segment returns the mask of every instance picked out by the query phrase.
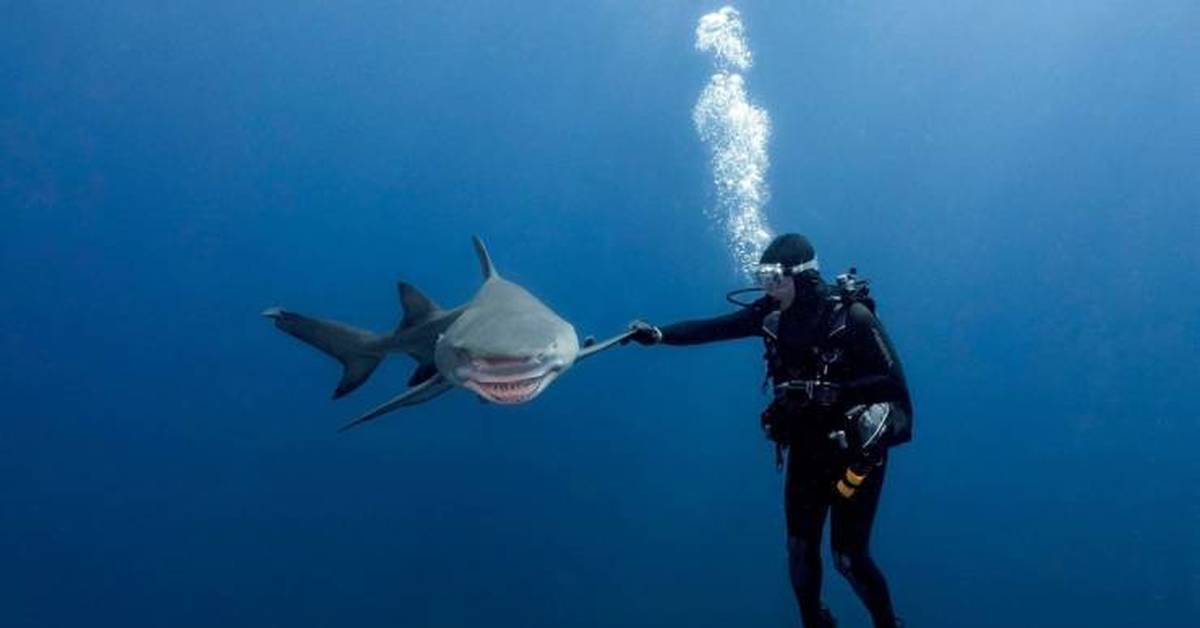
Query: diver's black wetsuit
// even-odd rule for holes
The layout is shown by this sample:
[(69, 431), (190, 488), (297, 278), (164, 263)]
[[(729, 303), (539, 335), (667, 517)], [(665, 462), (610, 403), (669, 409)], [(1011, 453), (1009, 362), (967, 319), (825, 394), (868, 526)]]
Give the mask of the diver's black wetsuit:
[[(835, 344), (843, 351), (829, 378), (840, 384), (838, 398), (832, 405), (805, 404), (788, 406), (786, 413), (793, 426), (786, 441), (788, 446), (785, 505), (790, 576), (805, 627), (814, 628), (832, 625), (820, 601), (821, 575), (820, 542), (827, 511), (831, 511), (831, 541), (837, 569), (848, 580), (869, 611), (877, 628), (897, 625), (886, 581), (869, 554), (869, 537), (885, 475), (886, 448), (876, 452), (876, 464), (851, 499), (843, 498), (833, 488), (848, 466), (860, 462), (860, 454), (847, 449), (829, 436), (845, 423), (844, 412), (855, 405), (891, 401), (911, 416), (911, 402), (900, 362), (880, 322), (866, 306), (854, 303), (842, 316), (834, 316), (835, 302), (829, 298), (833, 290), (815, 278), (807, 291), (800, 292), (792, 306), (780, 313), (776, 334), (777, 366), (770, 371), (775, 384), (798, 379), (815, 379), (820, 367), (818, 346), (829, 350), (831, 326), (846, 325)], [(765, 296), (746, 309), (712, 319), (684, 321), (661, 328), (663, 344), (686, 345), (765, 335), (764, 320), (779, 304)]]

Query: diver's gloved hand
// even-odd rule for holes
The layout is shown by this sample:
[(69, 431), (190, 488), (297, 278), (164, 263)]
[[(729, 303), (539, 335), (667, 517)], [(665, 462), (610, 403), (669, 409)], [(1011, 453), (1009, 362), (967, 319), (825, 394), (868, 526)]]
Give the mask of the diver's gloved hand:
[(634, 320), (629, 324), (628, 329), (632, 333), (620, 342), (626, 344), (631, 341), (637, 342), (642, 345), (653, 345), (662, 342), (663, 334), (659, 328), (651, 324), (641, 320)]

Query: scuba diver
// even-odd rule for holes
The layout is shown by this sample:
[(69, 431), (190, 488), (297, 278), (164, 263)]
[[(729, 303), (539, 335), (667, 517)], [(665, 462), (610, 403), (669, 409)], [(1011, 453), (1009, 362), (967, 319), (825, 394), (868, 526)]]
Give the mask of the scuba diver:
[[(869, 553), (869, 538), (885, 477), (889, 448), (910, 440), (912, 407), (900, 360), (875, 312), (866, 281), (858, 278), (853, 268), (831, 285), (822, 280), (814, 248), (804, 236), (792, 233), (777, 236), (762, 253), (756, 275), (759, 287), (733, 291), (726, 297), (743, 309), (711, 319), (682, 321), (661, 328), (637, 319), (630, 324), (630, 340), (643, 345), (689, 345), (757, 336), (764, 340), (768, 382), (773, 386), (774, 398), (761, 416), (761, 427), (776, 446), (776, 465), (782, 467), (786, 451), (785, 505), (789, 575), (805, 628), (833, 628), (838, 624), (821, 599), (822, 564), (820, 548), (825, 519), (829, 512), (834, 564), (866, 606), (876, 628), (899, 627), (885, 578)], [(741, 301), (739, 295), (754, 291), (766, 292), (753, 302)]]

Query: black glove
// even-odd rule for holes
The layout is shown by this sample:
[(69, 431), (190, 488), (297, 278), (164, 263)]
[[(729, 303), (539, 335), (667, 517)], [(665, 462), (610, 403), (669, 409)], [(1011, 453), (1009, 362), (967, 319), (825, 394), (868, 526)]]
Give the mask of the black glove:
[(621, 340), (620, 344), (626, 344), (632, 341), (636, 342), (642, 345), (653, 345), (662, 342), (663, 338), (663, 332), (657, 327), (644, 321), (636, 320), (629, 324), (628, 330), (633, 333)]
[(775, 398), (763, 411), (760, 416), (760, 426), (767, 438), (777, 444), (786, 444), (788, 440), (787, 428), (790, 424), (788, 414), (790, 410), (788, 400), (781, 396)]

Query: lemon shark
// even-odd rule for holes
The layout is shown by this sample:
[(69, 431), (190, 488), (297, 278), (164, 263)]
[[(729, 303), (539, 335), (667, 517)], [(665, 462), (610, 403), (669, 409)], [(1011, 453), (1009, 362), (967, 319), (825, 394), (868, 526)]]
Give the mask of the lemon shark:
[(313, 318), (277, 307), (267, 309), (262, 314), (273, 321), (276, 327), (340, 361), (344, 371), (332, 397), (337, 400), (361, 386), (388, 354), (405, 353), (418, 363), (405, 391), (342, 427), (343, 431), (401, 408), (429, 401), (456, 386), (471, 390), (483, 400), (499, 404), (517, 404), (531, 401), (572, 365), (613, 346), (629, 336), (629, 331), (598, 343), (589, 337), (581, 344), (573, 326), (522, 287), (499, 276), (482, 240), (472, 237), (484, 280), (470, 302), (452, 309), (443, 309), (409, 283), (398, 282), (398, 291), (403, 313), (399, 326), (390, 333), (378, 334), (335, 321)]

